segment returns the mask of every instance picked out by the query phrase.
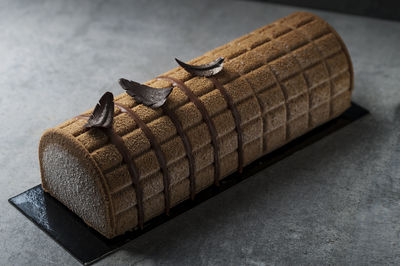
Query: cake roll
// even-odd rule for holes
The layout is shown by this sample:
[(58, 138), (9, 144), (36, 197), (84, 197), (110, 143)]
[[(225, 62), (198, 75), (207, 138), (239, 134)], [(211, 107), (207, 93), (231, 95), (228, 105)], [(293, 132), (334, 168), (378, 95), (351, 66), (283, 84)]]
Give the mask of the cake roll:
[[(148, 106), (123, 90), (114, 98), (109, 93), (102, 97), (100, 104), (109, 107), (110, 115), (102, 121), (108, 125), (108, 130), (87, 126), (89, 117), (98, 111), (91, 109), (59, 125), (44, 132), (39, 145), (39, 158), (43, 189), (80, 217), (84, 222), (107, 238), (112, 238), (131, 230), (139, 230), (151, 219), (165, 213), (182, 201), (193, 199), (201, 191), (210, 186), (218, 185), (219, 181), (236, 171), (242, 172), (243, 167), (318, 126), (340, 115), (350, 106), (353, 87), (353, 72), (350, 56), (344, 43), (336, 31), (322, 19), (311, 13), (297, 12), (258, 29), (202, 55), (177, 67), (143, 84), (156, 89), (171, 88), (163, 104)], [(221, 70), (214, 75), (197, 75), (183, 66), (198, 66), (220, 61)]]

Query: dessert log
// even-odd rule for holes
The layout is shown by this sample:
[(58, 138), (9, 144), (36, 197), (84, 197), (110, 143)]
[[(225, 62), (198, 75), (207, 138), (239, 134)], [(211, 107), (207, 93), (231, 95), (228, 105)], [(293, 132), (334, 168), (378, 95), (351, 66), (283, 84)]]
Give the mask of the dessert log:
[(45, 132), (40, 140), (39, 155), (43, 189), (57, 199), (88, 224), (107, 238), (112, 238), (131, 230), (140, 230), (144, 223), (161, 214), (166, 213), (180, 202), (195, 198), (196, 194), (207, 187), (218, 185), (219, 181), (257, 159), (316, 127), (340, 115), (350, 106), (353, 87), (353, 73), (350, 56), (342, 40), (333, 28), (320, 18), (310, 13), (297, 12), (258, 29), (187, 62), (177, 60), (177, 67), (143, 84), (121, 78), (120, 86), (127, 91), (114, 98), (110, 92), (105, 93), (97, 106)]

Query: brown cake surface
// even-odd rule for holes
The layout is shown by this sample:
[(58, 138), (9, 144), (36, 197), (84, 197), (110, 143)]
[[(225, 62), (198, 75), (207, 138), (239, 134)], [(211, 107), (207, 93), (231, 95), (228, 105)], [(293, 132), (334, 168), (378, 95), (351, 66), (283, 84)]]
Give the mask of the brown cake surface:
[[(240, 159), (246, 165), (317, 126), (338, 116), (350, 106), (353, 83), (353, 75), (351, 61), (347, 50), (339, 35), (322, 19), (310, 13), (297, 12), (221, 46), (189, 62), (194, 65), (207, 63), (221, 56), (225, 59), (223, 70), (213, 78), (223, 87), (240, 117), (239, 126), (226, 97), (210, 78), (193, 76), (179, 66), (161, 75), (181, 81), (190, 89), (204, 107), (215, 126), (217, 146), (212, 140), (213, 135), (204, 115), (182, 89), (175, 87), (163, 108), (153, 109), (137, 103), (125, 92), (115, 98), (115, 103), (129, 107), (149, 128), (159, 144), (167, 166), (171, 207), (189, 198), (191, 182), (189, 178), (190, 166), (194, 169), (195, 190), (199, 191), (214, 184), (217, 164), (219, 180), (238, 170)], [(40, 142), (39, 154), (43, 188), (77, 214), (88, 224), (108, 238), (119, 235), (138, 226), (138, 209), (136, 193), (127, 166), (117, 148), (109, 140), (105, 133), (97, 128), (88, 129), (84, 127), (85, 120), (73, 118), (56, 127), (45, 132)], [(115, 107), (113, 128), (124, 141), (139, 171), (140, 186), (143, 190), (144, 221), (147, 221), (165, 211), (163, 172), (160, 166), (160, 159), (146, 134), (129, 115)], [(179, 121), (191, 145), (192, 166), (179, 132), (164, 108), (168, 108)], [(155, 78), (145, 84), (158, 88), (171, 86), (172, 82)]]

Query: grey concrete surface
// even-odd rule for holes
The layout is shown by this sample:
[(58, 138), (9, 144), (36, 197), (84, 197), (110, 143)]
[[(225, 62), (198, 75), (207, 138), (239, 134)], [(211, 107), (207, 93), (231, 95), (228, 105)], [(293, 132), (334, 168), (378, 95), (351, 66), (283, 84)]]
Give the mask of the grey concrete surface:
[[(400, 264), (400, 27), (400, 23), (319, 11), (314, 11), (337, 29), (347, 44), (354, 63), (355, 75), (354, 101), (368, 109), (371, 114), (259, 173), (240, 184), (133, 241), (114, 254), (101, 261), (97, 265), (281, 265), (292, 264), (377, 265)], [(187, 60), (241, 35), (301, 8), (253, 2), (191, 1), (11, 1), (0, 1), (0, 116), (1, 122), (0, 145), (0, 265), (78, 265), (77, 261), (7, 203), (7, 199), (39, 183), (37, 149), (39, 138), (44, 129), (51, 127), (91, 107), (105, 90), (121, 93), (115, 82), (120, 76), (145, 81), (175, 66), (174, 56)]]

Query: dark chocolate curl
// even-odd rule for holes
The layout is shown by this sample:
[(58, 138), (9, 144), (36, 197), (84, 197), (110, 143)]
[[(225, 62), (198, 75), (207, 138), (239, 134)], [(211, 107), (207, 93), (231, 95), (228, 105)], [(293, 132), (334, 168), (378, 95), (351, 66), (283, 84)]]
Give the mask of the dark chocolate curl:
[(201, 65), (190, 65), (183, 62), (176, 58), (175, 59), (178, 64), (188, 72), (196, 76), (209, 77), (218, 74), (223, 68), (223, 64), (224, 58), (220, 57), (215, 60), (209, 63)]
[(165, 103), (167, 98), (171, 92), (173, 88), (173, 86), (166, 88), (155, 88), (132, 81), (126, 79), (120, 78), (119, 83), (123, 89), (127, 91), (127, 94), (133, 97), (137, 103), (141, 103), (148, 107), (155, 108), (161, 107)]
[(88, 121), (85, 125), (85, 127), (90, 128), (94, 127), (103, 128), (111, 128), (113, 124), (114, 110), (113, 94), (110, 92), (106, 92), (100, 99), (98, 104), (95, 107)]

